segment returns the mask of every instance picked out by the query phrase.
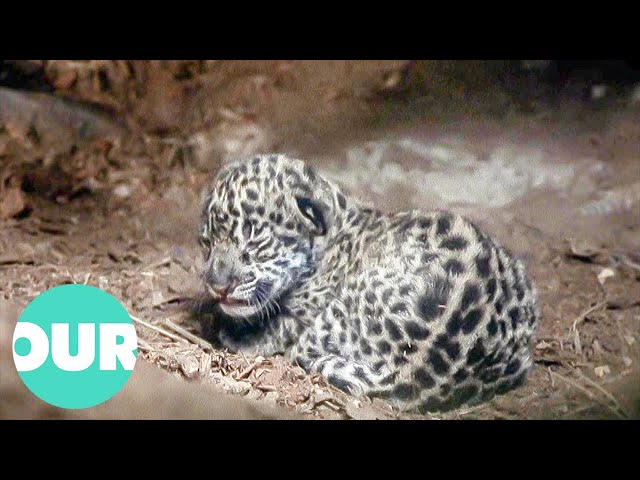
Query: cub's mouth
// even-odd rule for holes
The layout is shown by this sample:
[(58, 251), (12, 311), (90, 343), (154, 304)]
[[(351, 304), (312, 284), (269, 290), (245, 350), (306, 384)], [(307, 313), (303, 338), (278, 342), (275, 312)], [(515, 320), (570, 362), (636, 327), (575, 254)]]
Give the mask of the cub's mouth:
[(252, 291), (248, 291), (241, 286), (233, 285), (228, 286), (222, 289), (217, 289), (208, 284), (206, 286), (209, 293), (214, 301), (224, 313), (232, 317), (245, 318), (251, 317), (259, 315), (263, 317), (268, 316), (275, 311), (268, 297), (268, 289), (258, 283)]

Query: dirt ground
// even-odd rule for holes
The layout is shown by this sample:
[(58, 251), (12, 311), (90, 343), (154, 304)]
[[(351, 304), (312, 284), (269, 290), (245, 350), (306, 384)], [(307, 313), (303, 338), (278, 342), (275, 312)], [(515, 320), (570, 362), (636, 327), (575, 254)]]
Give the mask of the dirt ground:
[[(99, 286), (120, 300), (134, 319), (140, 341), (138, 362), (148, 362), (184, 381), (184, 391), (210, 383), (212, 402), (243, 398), (287, 416), (326, 419), (430, 418), (435, 419), (596, 419), (640, 418), (640, 106), (627, 91), (583, 99), (572, 84), (553, 95), (538, 87), (514, 94), (513, 87), (497, 81), (495, 71), (480, 62), (335, 61), (283, 62), (54, 62), (29, 64), (47, 78), (53, 93), (28, 93), (0, 87), (0, 323), (11, 326), (27, 303), (46, 289), (70, 282)], [(477, 407), (424, 416), (401, 414), (383, 401), (352, 398), (279, 358), (248, 357), (214, 349), (206, 341), (207, 314), (202, 314), (204, 292), (199, 276), (201, 261), (196, 241), (196, 226), (200, 193), (223, 162), (233, 157), (268, 151), (285, 152), (307, 160), (362, 200), (384, 210), (449, 208), (469, 216), (525, 261), (538, 289), (542, 315), (534, 345), (535, 366), (525, 386)], [(148, 413), (123, 400), (119, 416), (106, 410), (103, 416), (149, 417)], [(47, 417), (52, 411), (37, 403), (26, 417)], [(4, 357), (0, 378), (7, 388), (8, 357)], [(76, 101), (91, 102), (91, 108), (61, 99), (63, 95)], [(0, 415), (14, 417), (6, 403)], [(25, 389), (18, 381), (9, 389)], [(166, 418), (178, 415), (162, 409)]]

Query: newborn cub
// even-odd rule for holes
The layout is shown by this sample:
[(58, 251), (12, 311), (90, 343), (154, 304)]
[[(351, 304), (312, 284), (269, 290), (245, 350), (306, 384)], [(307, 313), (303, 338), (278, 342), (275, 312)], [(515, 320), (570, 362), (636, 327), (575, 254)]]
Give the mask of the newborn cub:
[(266, 155), (228, 165), (219, 172), (203, 204), (200, 241), (206, 257), (204, 278), (208, 291), (220, 310), (213, 326), (213, 340), (232, 350), (268, 355), (282, 353), (309, 372), (322, 374), (330, 383), (355, 395), (382, 396), (404, 410), (436, 411), (481, 402), (521, 384), (533, 363), (529, 342), (538, 318), (535, 292), (522, 264), (496, 242), (459, 215), (438, 211), (413, 211), (391, 214), (365, 208), (303, 162), (283, 155)]

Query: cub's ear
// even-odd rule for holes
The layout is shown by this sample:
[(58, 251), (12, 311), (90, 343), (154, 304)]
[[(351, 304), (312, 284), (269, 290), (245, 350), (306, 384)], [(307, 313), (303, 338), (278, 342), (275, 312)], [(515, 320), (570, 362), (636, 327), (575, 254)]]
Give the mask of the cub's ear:
[(327, 224), (325, 219), (326, 217), (321, 204), (318, 203), (307, 197), (296, 197), (296, 202), (299, 214), (302, 220), (307, 226), (311, 232), (317, 235), (322, 236), (327, 233)]

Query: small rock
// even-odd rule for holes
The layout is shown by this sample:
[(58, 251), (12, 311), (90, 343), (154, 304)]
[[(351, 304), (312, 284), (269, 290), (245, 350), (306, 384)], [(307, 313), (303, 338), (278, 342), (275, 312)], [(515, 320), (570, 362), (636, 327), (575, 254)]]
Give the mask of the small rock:
[(598, 273), (597, 277), (600, 284), (602, 285), (605, 283), (606, 279), (615, 276), (615, 271), (610, 268), (604, 268)]
[(165, 301), (164, 297), (160, 291), (154, 291), (151, 296), (151, 305), (154, 307), (158, 306), (164, 303)]
[(637, 84), (633, 89), (631, 96), (631, 103), (634, 104), (639, 104), (640, 102), (640, 84)]
[(610, 374), (610, 370), (609, 366), (604, 365), (606, 366), (600, 366), (595, 368), (594, 370), (595, 374), (598, 378), (602, 378), (606, 375)]
[(267, 392), (264, 397), (264, 400), (269, 403), (274, 404), (276, 403), (279, 398), (279, 396), (278, 392), (270, 391), (272, 392)]
[(607, 87), (604, 85), (593, 85), (591, 88), (591, 99), (593, 100), (597, 100), (601, 99), (605, 97), (607, 92)]
[(249, 382), (239, 381), (233, 385), (230, 389), (232, 393), (242, 395), (246, 395), (251, 389), (251, 385)]
[(632, 365), (632, 361), (631, 358), (625, 356), (622, 358), (623, 362), (627, 368), (631, 366)]
[(113, 195), (119, 198), (123, 199), (129, 197), (131, 194), (131, 190), (130, 186), (124, 184), (120, 184), (113, 189)]
[(195, 355), (184, 355), (180, 360), (180, 368), (186, 377), (190, 379), (194, 378), (199, 371), (199, 362)]

